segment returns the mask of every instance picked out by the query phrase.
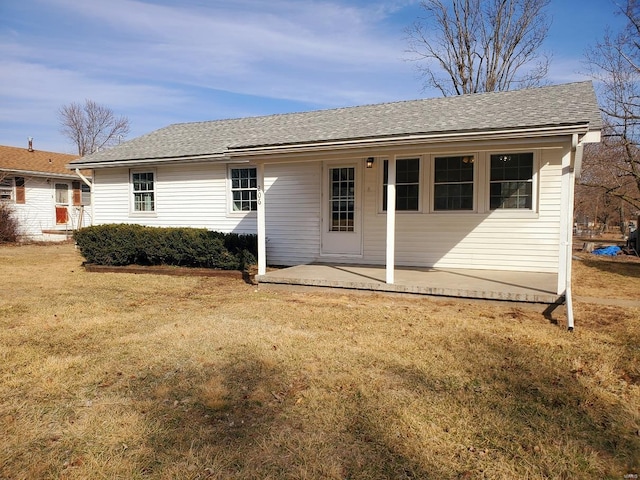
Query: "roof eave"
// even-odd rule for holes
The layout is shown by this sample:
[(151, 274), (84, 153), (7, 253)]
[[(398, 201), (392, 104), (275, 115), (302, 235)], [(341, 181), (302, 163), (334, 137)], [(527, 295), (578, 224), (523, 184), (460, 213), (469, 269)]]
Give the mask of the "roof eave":
[(24, 176), (53, 178), (68, 179), (75, 179), (76, 175), (72, 172), (69, 172), (69, 174), (58, 173), (37, 171), (14, 169), (0, 168), (0, 171), (13, 175)]
[[(339, 148), (347, 149), (354, 148), (400, 146), (415, 143), (433, 143), (446, 141), (457, 142), (476, 140), (495, 140), (570, 135), (576, 133), (582, 136), (586, 142), (592, 141), (599, 142), (599, 130), (589, 130), (589, 121), (573, 124), (532, 127), (512, 129), (454, 132), (442, 132), (368, 138), (336, 140), (291, 144), (233, 147), (228, 150), (231, 158), (239, 156), (252, 155), (278, 154), (311, 151), (324, 151)], [(586, 134), (593, 134), (589, 138)]]
[(87, 161), (75, 161), (66, 165), (66, 168), (74, 169), (91, 169), (111, 167), (139, 167), (148, 166), (152, 164), (175, 163), (195, 163), (208, 160), (220, 161), (229, 160), (225, 154), (216, 153), (210, 154), (183, 156), (157, 157), (107, 160)]

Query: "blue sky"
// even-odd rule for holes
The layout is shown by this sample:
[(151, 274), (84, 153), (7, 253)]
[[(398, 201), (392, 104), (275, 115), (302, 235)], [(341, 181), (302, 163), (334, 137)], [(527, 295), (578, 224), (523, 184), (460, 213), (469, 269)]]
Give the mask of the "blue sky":
[[(90, 99), (110, 107), (115, 113), (130, 118), (130, 139), (174, 123), (310, 110), (439, 96), (437, 91), (423, 91), (414, 63), (407, 61), (405, 30), (421, 13), (419, 1), (401, 0), (181, 0), (0, 0), (0, 145), (27, 146), (27, 137), (33, 137), (35, 149), (75, 153), (75, 148), (59, 131), (58, 109), (63, 105)], [(584, 51), (602, 37), (606, 26), (618, 29), (622, 20), (615, 12), (614, 0), (551, 0), (552, 26), (544, 50), (553, 56), (549, 82), (563, 83), (585, 79)]]

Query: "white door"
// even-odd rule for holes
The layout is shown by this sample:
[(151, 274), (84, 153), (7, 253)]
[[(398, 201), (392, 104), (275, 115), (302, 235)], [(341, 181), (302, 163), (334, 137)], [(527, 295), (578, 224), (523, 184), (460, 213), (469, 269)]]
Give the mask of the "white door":
[(69, 201), (69, 185), (65, 183), (55, 183), (55, 210), (56, 224), (59, 225), (67, 224), (69, 222), (69, 218), (68, 209), (70, 204)]
[(362, 245), (360, 175), (360, 169), (358, 163), (336, 163), (334, 164), (325, 164), (324, 171), (323, 222), (322, 251), (323, 255), (334, 255), (357, 256), (362, 255)]

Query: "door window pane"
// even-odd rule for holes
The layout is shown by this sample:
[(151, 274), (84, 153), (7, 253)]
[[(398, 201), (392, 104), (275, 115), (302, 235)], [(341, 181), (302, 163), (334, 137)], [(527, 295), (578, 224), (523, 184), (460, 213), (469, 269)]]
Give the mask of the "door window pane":
[(339, 168), (331, 168), (329, 171), (331, 199), (330, 200), (331, 218), (330, 231), (353, 232), (355, 224), (355, 167), (341, 167)]

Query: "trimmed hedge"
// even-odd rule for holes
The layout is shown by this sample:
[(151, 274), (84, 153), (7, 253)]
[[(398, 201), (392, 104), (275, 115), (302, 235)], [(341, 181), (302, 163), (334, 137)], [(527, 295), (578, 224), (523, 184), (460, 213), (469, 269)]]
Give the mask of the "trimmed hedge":
[(74, 238), (81, 253), (89, 264), (116, 266), (134, 265), (166, 265), (211, 268), (229, 270), (242, 270), (248, 265), (257, 263), (257, 236), (209, 231), (203, 228), (167, 228), (149, 227), (133, 224), (108, 224), (82, 228), (74, 233)]

